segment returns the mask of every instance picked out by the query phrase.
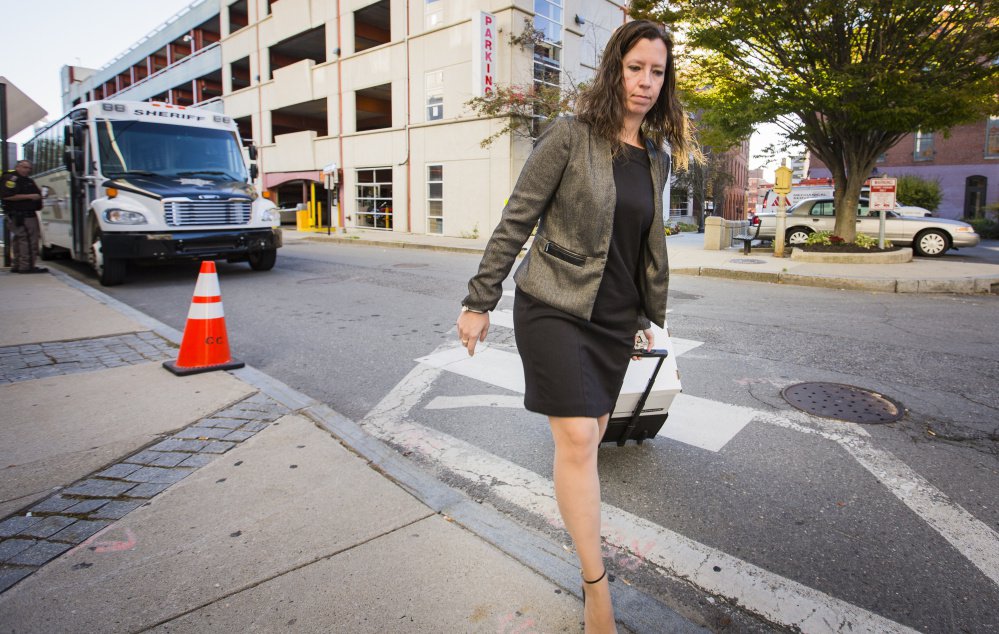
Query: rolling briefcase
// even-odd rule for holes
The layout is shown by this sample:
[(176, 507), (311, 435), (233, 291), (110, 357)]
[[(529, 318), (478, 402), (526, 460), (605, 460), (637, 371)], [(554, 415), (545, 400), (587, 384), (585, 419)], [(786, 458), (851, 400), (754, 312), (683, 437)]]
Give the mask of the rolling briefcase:
[(673, 399), (681, 390), (675, 356), (671, 354), (672, 344), (666, 331), (653, 327), (657, 342), (665, 342), (665, 347), (636, 353), (643, 358), (631, 363), (601, 443), (614, 442), (623, 447), (628, 440), (635, 440), (639, 445), (646, 439), (655, 437), (668, 419), (668, 411)]

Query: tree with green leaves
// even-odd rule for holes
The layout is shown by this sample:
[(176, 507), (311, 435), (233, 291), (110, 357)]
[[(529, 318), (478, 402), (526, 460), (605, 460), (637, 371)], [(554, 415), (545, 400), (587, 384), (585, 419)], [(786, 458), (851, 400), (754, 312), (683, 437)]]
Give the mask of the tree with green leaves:
[(999, 112), (999, 2), (988, 0), (944, 2), (927, 0), (633, 0), (631, 14), (672, 25), (685, 47), (676, 65), (685, 72), (684, 83), (697, 89), (687, 91), (688, 106), (703, 108), (705, 123), (733, 138), (747, 137), (758, 123), (773, 122), (786, 134), (787, 145), (803, 145), (830, 168), (835, 184), (836, 234), (851, 242), (856, 234), (855, 216), (861, 188), (875, 166), (877, 157), (915, 130), (942, 131)]

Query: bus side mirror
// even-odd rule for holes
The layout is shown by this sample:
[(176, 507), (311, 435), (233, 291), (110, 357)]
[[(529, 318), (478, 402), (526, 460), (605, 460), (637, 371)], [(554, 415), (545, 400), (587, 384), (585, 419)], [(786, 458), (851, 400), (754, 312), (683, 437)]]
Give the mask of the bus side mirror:
[(251, 160), (256, 160), (258, 155), (256, 146), (252, 144), (247, 147), (248, 155)]
[(258, 177), (259, 173), (257, 166), (255, 163), (249, 165), (249, 172), (251, 180), (255, 180)]

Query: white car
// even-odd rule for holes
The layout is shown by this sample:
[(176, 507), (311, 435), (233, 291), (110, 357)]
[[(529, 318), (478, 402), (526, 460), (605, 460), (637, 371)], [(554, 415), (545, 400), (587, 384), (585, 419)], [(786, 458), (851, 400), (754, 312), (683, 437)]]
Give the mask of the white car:
[(916, 217), (934, 217), (934, 213), (929, 210), (922, 207), (911, 205), (906, 205), (896, 202), (895, 210), (893, 211), (901, 216)]
[[(950, 219), (903, 216), (893, 212), (886, 212), (885, 232), (888, 240), (897, 245), (911, 246), (917, 255), (931, 257), (941, 256), (951, 248), (973, 247), (979, 245), (980, 237), (969, 223)], [(796, 204), (786, 211), (785, 243), (789, 245), (803, 244), (811, 233), (819, 231), (834, 231), (835, 221), (833, 197), (807, 199)], [(857, 232), (878, 238), (880, 220), (877, 212), (869, 211), (869, 200), (861, 197), (857, 211)], [(758, 237), (762, 239), (774, 239), (776, 232), (776, 213), (759, 213), (753, 222), (760, 225)]]

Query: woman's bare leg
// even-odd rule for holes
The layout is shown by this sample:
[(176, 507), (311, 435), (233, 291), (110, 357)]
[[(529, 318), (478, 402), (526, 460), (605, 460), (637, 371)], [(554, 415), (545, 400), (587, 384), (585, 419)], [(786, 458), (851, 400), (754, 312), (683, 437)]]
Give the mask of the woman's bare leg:
[[(601, 552), (600, 529), (600, 485), (597, 467), (597, 451), (602, 432), (606, 427), (608, 416), (604, 415), (598, 419), (581, 417), (549, 417), (555, 445), (554, 475), (556, 499), (564, 523), (573, 540), (585, 580), (594, 580), (601, 576), (605, 569)], [(586, 633), (616, 632), (608, 582), (605, 576), (599, 583), (585, 585), (586, 599), (584, 620)]]

